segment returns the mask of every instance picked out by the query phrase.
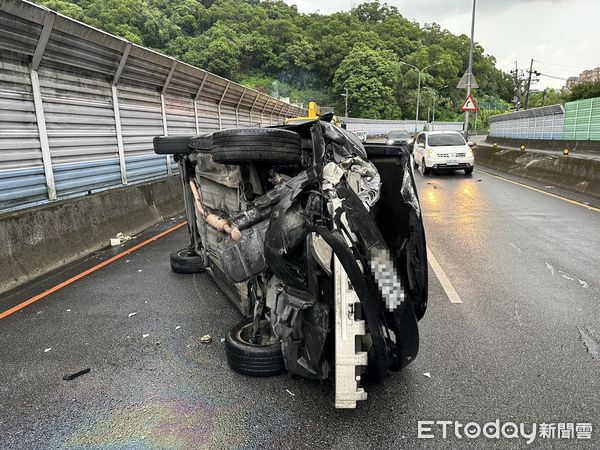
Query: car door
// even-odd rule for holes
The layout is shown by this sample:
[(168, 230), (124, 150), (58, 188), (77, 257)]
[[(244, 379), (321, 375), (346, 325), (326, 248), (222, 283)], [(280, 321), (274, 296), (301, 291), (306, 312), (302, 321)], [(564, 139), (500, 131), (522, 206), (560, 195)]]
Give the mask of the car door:
[(419, 144), (425, 144), (425, 135), (424, 133), (420, 133), (417, 138), (415, 142), (414, 147), (415, 160), (417, 160), (419, 164), (420, 163), (423, 157), (423, 148), (419, 148)]

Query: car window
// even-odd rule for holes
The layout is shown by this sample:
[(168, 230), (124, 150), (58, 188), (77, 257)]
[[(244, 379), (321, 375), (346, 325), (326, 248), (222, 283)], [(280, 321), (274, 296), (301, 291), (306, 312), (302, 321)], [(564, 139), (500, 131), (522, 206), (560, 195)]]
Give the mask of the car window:
[(389, 133), (389, 137), (392, 138), (398, 139), (401, 138), (410, 138), (410, 134), (408, 132), (404, 131), (394, 131)]
[(466, 144), (465, 140), (460, 134), (456, 133), (450, 133), (446, 134), (435, 134), (429, 135), (428, 140), (428, 144), (433, 147), (440, 146), (461, 146)]

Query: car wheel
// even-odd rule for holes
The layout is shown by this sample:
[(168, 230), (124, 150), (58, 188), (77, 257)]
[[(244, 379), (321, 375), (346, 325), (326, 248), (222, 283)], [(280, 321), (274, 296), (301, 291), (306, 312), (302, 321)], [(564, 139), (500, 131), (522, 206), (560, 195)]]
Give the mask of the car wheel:
[(189, 146), (189, 142), (192, 136), (158, 136), (153, 138), (153, 144), (154, 150), (156, 154), (173, 154), (182, 155), (189, 154), (191, 150)]
[(185, 274), (201, 273), (201, 272), (205, 271), (205, 266), (202, 257), (189, 247), (186, 247), (182, 249), (174, 251), (170, 254), (170, 262), (172, 271), (176, 273)]
[(413, 156), (413, 168), (415, 171), (418, 170), (418, 165), (416, 160)]
[(233, 165), (248, 162), (267, 162), (290, 163), (300, 163), (301, 151), (301, 138), (299, 134), (289, 130), (272, 128), (241, 128), (220, 131), (212, 134), (211, 152), (214, 162)]
[(464, 169), (465, 175), (469, 175), (472, 174), (473, 170), (473, 167), (469, 167), (469, 168)]
[(422, 173), (425, 177), (426, 176), (430, 174), (430, 169), (426, 167), (425, 160), (424, 158), (423, 158), (421, 166)]
[[(282, 374), (286, 371), (283, 358), (281, 345), (278, 341), (274, 343), (266, 339), (264, 343), (252, 343), (250, 340), (253, 324), (252, 318), (246, 318), (236, 324), (228, 333), (225, 340), (225, 349), (227, 361), (232, 370), (238, 373), (249, 376), (258, 377), (268, 377)], [(261, 327), (269, 327), (269, 323), (265, 320), (261, 322)]]
[(194, 137), (190, 139), (189, 144), (191, 148), (199, 153), (210, 153), (211, 144), (212, 138), (212, 133), (204, 133), (206, 134), (201, 134)]

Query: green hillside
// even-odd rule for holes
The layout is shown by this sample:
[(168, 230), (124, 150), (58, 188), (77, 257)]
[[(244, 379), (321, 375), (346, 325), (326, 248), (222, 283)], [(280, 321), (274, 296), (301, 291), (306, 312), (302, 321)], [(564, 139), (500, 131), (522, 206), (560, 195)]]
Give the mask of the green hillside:
[[(424, 25), (405, 19), (397, 8), (376, 2), (360, 4), (350, 12), (341, 12), (329, 15), (299, 13), (295, 6), (289, 6), (281, 1), (237, 0), (43, 0), (38, 3), (141, 45), (149, 47), (271, 95), (289, 97), (293, 102), (304, 103), (311, 99), (335, 107), (338, 113), (343, 113), (343, 94), (345, 86), (350, 90), (349, 107), (352, 116), (376, 118), (413, 118), (416, 99), (417, 72), (399, 61), (422, 67), (441, 61), (424, 75), (423, 84), (441, 92), (437, 102), (436, 119), (454, 120), (460, 116), (458, 109), (466, 92), (455, 88), (468, 63), (469, 38), (464, 35), (457, 36), (433, 24)], [(477, 98), (495, 105), (510, 100), (513, 94), (513, 86), (510, 77), (496, 68), (494, 56), (486, 55), (482, 46), (477, 45), (474, 60), (474, 72), (480, 87), (476, 92)], [(425, 88), (422, 92), (422, 119), (426, 118), (428, 110), (433, 105), (434, 93)]]

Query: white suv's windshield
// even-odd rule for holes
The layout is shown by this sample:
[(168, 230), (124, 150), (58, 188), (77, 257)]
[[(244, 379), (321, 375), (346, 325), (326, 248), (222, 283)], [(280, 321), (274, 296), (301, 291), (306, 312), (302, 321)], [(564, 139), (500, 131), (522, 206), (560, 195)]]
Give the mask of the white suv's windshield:
[(466, 144), (465, 140), (460, 134), (454, 133), (449, 133), (447, 134), (434, 134), (428, 136), (428, 144), (433, 147), (440, 146), (462, 146)]

